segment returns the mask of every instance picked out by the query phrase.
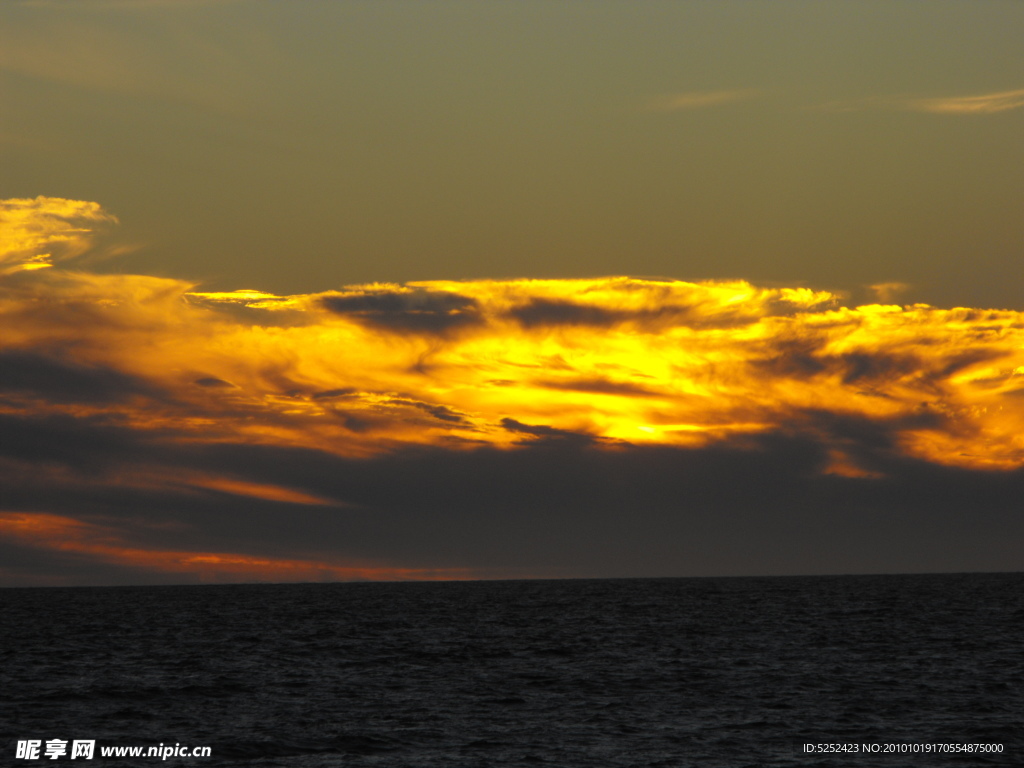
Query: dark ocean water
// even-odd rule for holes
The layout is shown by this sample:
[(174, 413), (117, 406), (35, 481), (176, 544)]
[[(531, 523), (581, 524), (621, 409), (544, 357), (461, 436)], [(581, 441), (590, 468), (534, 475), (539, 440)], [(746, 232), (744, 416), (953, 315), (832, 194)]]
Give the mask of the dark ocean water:
[[(0, 590), (0, 765), (381, 766), (563, 766), (785, 766), (1024, 765), (1024, 574), (273, 585)], [(1002, 754), (803, 754), (804, 742), (901, 744), (1002, 743)], [(96, 739), (95, 760), (17, 760), (17, 739)], [(211, 746), (210, 758), (101, 758), (99, 746), (175, 744)]]

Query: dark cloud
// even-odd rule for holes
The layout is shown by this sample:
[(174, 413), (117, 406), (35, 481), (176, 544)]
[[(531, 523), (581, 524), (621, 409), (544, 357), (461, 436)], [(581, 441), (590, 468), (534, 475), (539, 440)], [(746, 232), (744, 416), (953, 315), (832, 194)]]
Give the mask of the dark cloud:
[(344, 295), (331, 295), (321, 298), (321, 304), (332, 312), (354, 318), (366, 323), (391, 330), (432, 333), (441, 333), (481, 322), (477, 302), (473, 299), (453, 292), (417, 289), (410, 291), (379, 292)]
[(463, 416), (447, 406), (424, 403), (414, 403), (415, 407), (419, 408), (437, 419), (451, 423), (458, 424), (464, 424), (468, 423)]
[(765, 358), (751, 360), (749, 364), (757, 371), (766, 376), (780, 376), (806, 380), (825, 372), (828, 368), (827, 364), (804, 345), (797, 347), (789, 345), (780, 349), (774, 350)]
[(593, 436), (581, 433), (551, 427), (544, 425), (531, 425), (523, 423), (511, 418), (502, 418), (501, 426), (510, 432), (528, 435), (541, 439), (536, 443), (541, 445), (554, 442), (561, 443), (570, 443), (580, 445), (594, 442)]
[(776, 301), (766, 310), (744, 307), (726, 308), (697, 300), (690, 304), (679, 303), (677, 298), (666, 294), (666, 303), (651, 308), (629, 309), (607, 308), (583, 302), (535, 298), (508, 311), (508, 315), (526, 329), (559, 326), (579, 326), (604, 328), (630, 323), (649, 329), (655, 329), (676, 326), (698, 329), (732, 328), (758, 322), (765, 314), (780, 315), (792, 314), (798, 309), (789, 302)]
[(225, 388), (234, 387), (234, 385), (222, 379), (215, 377), (202, 377), (194, 381), (194, 383), (202, 387), (211, 388)]
[(854, 352), (838, 355), (826, 354), (823, 350), (825, 343), (823, 339), (786, 340), (770, 345), (765, 357), (751, 361), (750, 365), (768, 375), (789, 377), (802, 380), (806, 380), (823, 375), (834, 375), (839, 377), (843, 384), (865, 384), (878, 381), (886, 381), (910, 374), (916, 374), (925, 369), (920, 358), (912, 354), (889, 353), (884, 351)]
[[(829, 453), (823, 443), (806, 436), (765, 436), (746, 448), (727, 446), (699, 449), (652, 447), (601, 448), (574, 440), (550, 440), (509, 452), (491, 448), (454, 452), (424, 447), (364, 460), (303, 459), (302, 487), (359, 505), (359, 511), (342, 511), (345, 546), (421, 564), (552, 568), (569, 567), (578, 575), (604, 575), (964, 570), (1021, 567), (1024, 556), (1007, 543), (1021, 541), (1024, 525), (1017, 500), (1024, 489), (1024, 472), (1003, 473), (993, 482), (990, 473), (948, 468), (897, 456), (883, 437), (885, 430), (862, 428), (861, 436), (878, 442), (859, 447), (882, 473), (879, 478), (850, 478), (822, 474)], [(235, 455), (229, 463), (238, 472), (267, 462)], [(850, 441), (859, 438), (854, 425), (841, 426)], [(278, 481), (300, 479), (279, 469)], [(534, 435), (529, 425), (508, 426)]]
[(917, 412), (884, 419), (871, 419), (824, 410), (806, 409), (794, 412), (791, 416), (790, 433), (796, 435), (817, 435), (822, 445), (838, 447), (856, 459), (862, 469), (883, 474), (888, 471), (892, 461), (900, 456), (900, 435), (911, 430), (938, 430), (947, 427), (946, 416), (923, 407)]
[(0, 456), (23, 462), (61, 465), (76, 470), (96, 473), (151, 452), (148, 438), (119, 423), (119, 419), (101, 415), (75, 416), (56, 414), (41, 416), (29, 416), (0, 413)]
[[(418, 421), (422, 423), (429, 423), (417, 414), (424, 413), (433, 418), (451, 425), (470, 425), (464, 414), (449, 406), (426, 402), (394, 393), (380, 392), (362, 392), (353, 388), (344, 388), (313, 394), (312, 399), (329, 402), (336, 399), (339, 403), (331, 403), (332, 412), (344, 421), (346, 427), (356, 432), (364, 432), (398, 422)], [(353, 410), (346, 410), (347, 405)]]
[(340, 411), (335, 411), (334, 414), (342, 422), (346, 429), (354, 433), (364, 433), (372, 431), (376, 425), (374, 420), (359, 416), (348, 412)]
[(634, 396), (646, 397), (659, 396), (661, 393), (643, 387), (638, 385), (624, 382), (617, 382), (602, 378), (591, 378), (562, 381), (540, 381), (535, 383), (541, 386), (552, 389), (636, 397)]
[(40, 398), (54, 403), (106, 403), (119, 402), (135, 396), (160, 397), (161, 393), (145, 381), (115, 370), (95, 365), (85, 365), (53, 355), (16, 350), (0, 351), (0, 392), (15, 394), (24, 397)]
[(317, 392), (312, 395), (313, 399), (317, 400), (322, 399), (329, 399), (349, 397), (356, 394), (359, 391), (352, 387), (345, 387), (343, 388), (338, 388)]
[[(601, 447), (509, 419), (506, 428), (542, 439), (510, 451), (489, 447), (455, 451), (432, 447), (410, 448), (369, 458), (344, 458), (308, 449), (230, 444), (200, 445), (138, 442), (131, 459), (108, 446), (96, 461), (125, 469), (135, 462), (194, 470), (297, 489), (349, 505), (341, 507), (313, 507), (181, 486), (152, 489), (76, 484), (66, 478), (27, 477), (15, 488), (7, 472), (4, 491), (23, 508), (61, 513), (116, 528), (139, 546), (194, 551), (232, 551), (264, 556), (378, 560), (410, 566), (513, 570), (530, 575), (617, 576), (1004, 570), (1024, 568), (1024, 521), (1018, 502), (1024, 495), (1024, 472), (992, 472), (945, 467), (898, 455), (887, 436), (897, 426), (850, 421), (817, 424), (819, 431), (841, 436), (878, 475), (856, 478), (825, 474), (830, 444), (806, 432), (762, 435), (742, 446), (725, 444), (697, 449), (644, 446)], [(76, 429), (79, 444), (91, 433), (111, 441), (99, 424), (85, 424)], [(70, 554), (72, 571), (88, 582), (88, 560)], [(111, 579), (112, 566), (96, 563), (94, 578)], [(126, 567), (118, 579), (139, 584), (137, 569)], [(178, 582), (191, 577), (168, 573), (163, 579)]]
[(45, 550), (0, 539), (0, 586), (7, 587), (69, 586), (90, 585), (155, 585), (198, 580), (186, 577), (169, 580), (168, 575), (144, 568), (99, 562), (93, 557), (80, 553), (49, 549)]
[(597, 307), (570, 302), (542, 299), (532, 299), (528, 303), (510, 310), (509, 314), (526, 328), (541, 326), (562, 325), (609, 326), (624, 320), (622, 313)]
[(837, 376), (844, 385), (869, 385), (891, 382), (905, 377), (912, 378), (916, 384), (928, 391), (938, 391), (951, 376), (971, 366), (1000, 359), (1006, 353), (990, 350), (965, 350), (954, 353), (936, 351), (931, 359), (927, 358), (928, 347), (919, 348), (915, 352), (896, 350), (873, 349), (839, 354), (826, 353), (827, 338), (807, 336), (798, 339), (782, 338), (767, 344), (762, 356), (749, 361), (750, 366), (766, 375), (808, 380), (822, 375)]
[[(884, 354), (875, 352), (870, 354), (866, 353), (851, 353), (837, 357), (835, 361), (842, 370), (842, 380), (844, 384), (851, 384), (865, 380), (889, 379), (905, 375), (910, 372), (921, 370), (921, 362), (915, 355), (904, 355)], [(830, 361), (824, 363), (827, 368)]]

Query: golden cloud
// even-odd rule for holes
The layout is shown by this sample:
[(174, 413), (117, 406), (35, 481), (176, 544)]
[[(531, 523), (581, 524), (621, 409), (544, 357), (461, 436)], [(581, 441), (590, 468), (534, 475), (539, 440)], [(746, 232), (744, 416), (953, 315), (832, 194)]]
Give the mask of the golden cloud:
[[(112, 411), (141, 431), (170, 428), (202, 442), (230, 439), (309, 446), (345, 455), (373, 454), (403, 444), (512, 446), (541, 434), (508, 427), (511, 422), (613, 444), (637, 443), (704, 444), (746, 433), (789, 428), (811, 410), (906, 423), (898, 433), (903, 451), (938, 463), (1014, 467), (1022, 461), (1024, 314), (1012, 311), (881, 305), (844, 307), (834, 294), (802, 288), (760, 288), (745, 282), (690, 282), (619, 277), (569, 280), (437, 281), (349, 286), (345, 290), (287, 297), (252, 290), (206, 294), (181, 281), (133, 275), (102, 275), (50, 270), (9, 276), (0, 294), (0, 309), (7, 329), (0, 346), (9, 371), (4, 409), (83, 414)], [(108, 218), (96, 204), (71, 201), (8, 201), (16, 263), (32, 263), (32, 252), (74, 242), (89, 232), (70, 221)]]
[(856, 112), (874, 110), (912, 111), (939, 114), (956, 114), (965, 115), (992, 114), (1024, 107), (1024, 89), (970, 96), (922, 98), (902, 96), (876, 96), (858, 99), (834, 101), (819, 105), (817, 109), (833, 112)]
[[(91, 235), (88, 223), (112, 220), (97, 204), (42, 198), (3, 203), (5, 263), (11, 266), (0, 280), (0, 416), (45, 422), (112, 425), (153, 445), (243, 445), (309, 449), (347, 458), (372, 457), (416, 446), (462, 453), (482, 448), (514, 452), (530, 444), (577, 445), (614, 453), (635, 446), (734, 446), (772, 432), (816, 436), (832, 459), (822, 472), (868, 481), (878, 473), (858, 462), (855, 438), (821, 428), (829, 420), (877, 424), (889, 437), (893, 453), (933, 464), (996, 472), (1024, 465), (1024, 312), (889, 304), (844, 306), (836, 294), (804, 288), (764, 288), (743, 281), (693, 282), (615, 277), (567, 280), (490, 280), (368, 284), (304, 295), (278, 295), (266, 291), (204, 292), (188, 282), (140, 275), (99, 275), (61, 269), (25, 270), (43, 254), (78, 252)], [(155, 553), (126, 539), (104, 539), (98, 529), (46, 517), (36, 525), (9, 509), (0, 528), (19, 541), (67, 549), (114, 563), (151, 562), (168, 573), (198, 562), (196, 553)], [(332, 497), (238, 475), (182, 473), (171, 467), (133, 468), (131, 477), (103, 479), (133, 488), (187, 488), (310, 508), (340, 506)], [(203, 552), (201, 561), (219, 573), (345, 576), (345, 568), (378, 570), (386, 566), (298, 560), (244, 561), (248, 555)], [(899, 287), (880, 283), (880, 294)]]
[(94, 227), (101, 223), (116, 222), (116, 218), (105, 212), (98, 203), (39, 196), (33, 199), (9, 199), (0, 201), (0, 275), (22, 270), (40, 269), (52, 266), (53, 260), (66, 260), (79, 255), (90, 247)]
[(755, 97), (758, 92), (752, 89), (731, 89), (733, 90), (697, 91), (668, 94), (659, 97), (651, 102), (650, 108), (657, 111), (672, 111), (708, 108), (750, 99)]
[(1024, 107), (1024, 89), (972, 96), (922, 99), (910, 102), (911, 107), (921, 111), (945, 114), (990, 114)]

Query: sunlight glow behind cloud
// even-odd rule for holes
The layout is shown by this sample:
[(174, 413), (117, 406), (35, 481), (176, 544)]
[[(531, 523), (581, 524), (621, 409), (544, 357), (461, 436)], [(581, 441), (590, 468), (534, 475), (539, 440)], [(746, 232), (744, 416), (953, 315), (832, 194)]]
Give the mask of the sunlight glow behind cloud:
[[(1023, 455), (1020, 365), (1024, 362), (1024, 314), (1009, 311), (886, 305), (842, 306), (836, 294), (804, 288), (761, 288), (742, 281), (697, 283), (617, 277), (577, 280), (427, 281), (404, 284), (368, 284), (315, 294), (286, 296), (256, 291), (205, 293), (182, 281), (135, 275), (103, 275), (50, 270), (36, 274), (10, 275), (0, 300), (7, 329), (0, 352), (8, 362), (6, 409), (119, 418), (142, 430), (174, 430), (180, 439), (211, 441), (231, 439), (307, 446), (344, 455), (371, 455), (401, 444), (447, 445), (454, 449), (486, 444), (508, 447), (552, 433), (606, 443), (706, 444), (766, 430), (798, 428), (807, 412), (852, 414), (890, 423), (904, 451), (947, 465), (1017, 467)], [(7, 202), (11, 261), (23, 268), (56, 242), (73, 250), (89, 230), (73, 224), (81, 219), (109, 220), (96, 203), (36, 200)]]
[[(861, 437), (828, 424), (871, 424), (896, 456), (966, 470), (1007, 471), (1024, 465), (1024, 312), (882, 304), (847, 307), (836, 294), (804, 288), (762, 288), (743, 281), (696, 282), (632, 279), (430, 281), (357, 285), (314, 294), (278, 295), (265, 291), (204, 292), (179, 279), (27, 268), (83, 253), (93, 225), (113, 221), (96, 203), (40, 198), (2, 203), (4, 275), (0, 281), (0, 417), (35, 426), (27, 443), (12, 442), (7, 471), (57, 488), (70, 477), (57, 464), (88, 462), (103, 440), (140, 440), (156, 452), (147, 464), (73, 480), (80, 492), (211, 494), (307, 508), (360, 508), (328, 491), (246, 476), (239, 471), (182, 469), (158, 457), (170, 450), (238, 446), (307, 450), (348, 460), (365, 460), (415, 448), (457, 454), (485, 450), (513, 453), (541, 445), (619, 453), (642, 446), (739, 448), (771, 434), (808, 436), (825, 447), (829, 460), (818, 472), (846, 478), (881, 479), (885, 473), (861, 461)], [(125, 565), (143, 563), (168, 574), (198, 563), (227, 577), (264, 571), (268, 578), (347, 577), (429, 577), (399, 565), (317, 559), (155, 550), (129, 540), (128, 534), (102, 535), (97, 522), (79, 523), (7, 508), (0, 526), (10, 540)], [(77, 424), (98, 432), (88, 452), (52, 463), (35, 459), (46, 429), (73, 430)], [(902, 287), (879, 283), (880, 294)]]

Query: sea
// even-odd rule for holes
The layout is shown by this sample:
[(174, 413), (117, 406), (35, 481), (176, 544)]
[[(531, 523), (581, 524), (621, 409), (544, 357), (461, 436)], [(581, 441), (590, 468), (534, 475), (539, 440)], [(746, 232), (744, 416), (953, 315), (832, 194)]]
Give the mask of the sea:
[(684, 766), (1024, 766), (1024, 574), (982, 574), (287, 584), (77, 588), (13, 588), (0, 591), (0, 765), (244, 766), (418, 768)]

